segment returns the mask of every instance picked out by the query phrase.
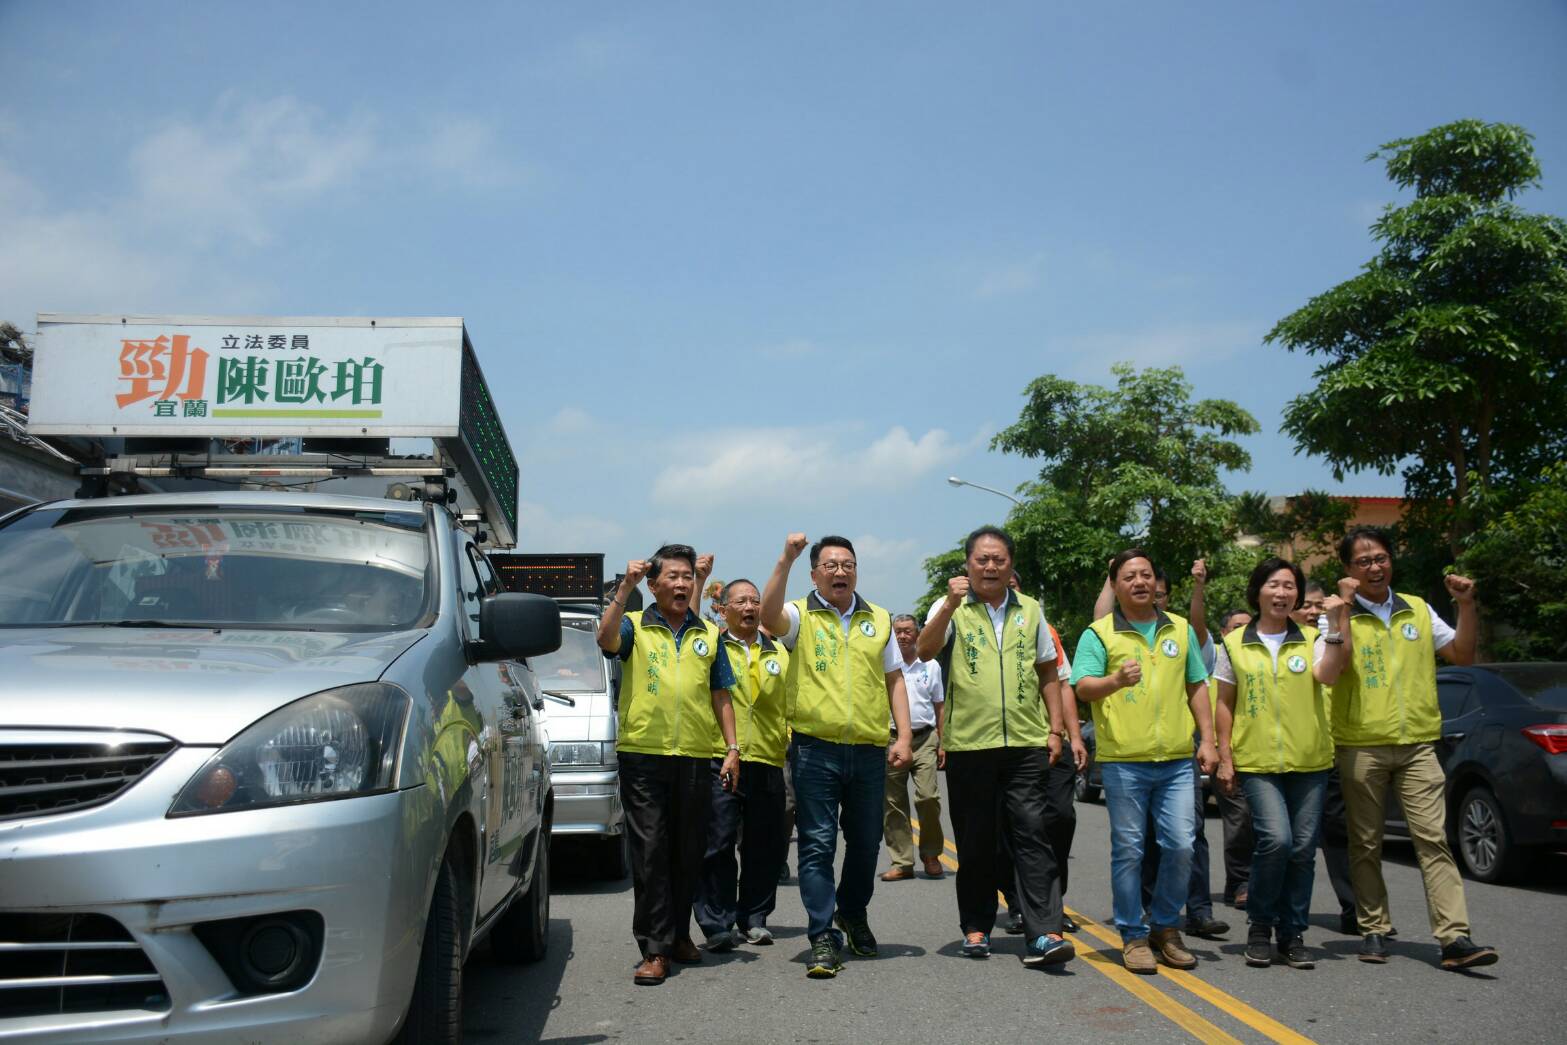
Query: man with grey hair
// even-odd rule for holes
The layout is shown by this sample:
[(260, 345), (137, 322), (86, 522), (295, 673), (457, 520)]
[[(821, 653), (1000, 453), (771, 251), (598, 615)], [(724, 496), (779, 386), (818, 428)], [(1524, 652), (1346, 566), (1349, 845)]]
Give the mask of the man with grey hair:
[(886, 770), (883, 832), (892, 867), (880, 876), (884, 882), (914, 879), (914, 847), (908, 789), (910, 775), (914, 780), (914, 807), (920, 826), (919, 853), (927, 878), (943, 878), (944, 873), (940, 858), (944, 847), (938, 774), (946, 758), (941, 748), (944, 702), (944, 691), (940, 663), (920, 660), (914, 650), (920, 625), (912, 615), (901, 614), (892, 618), (892, 630), (904, 662), (903, 673), (908, 696), (913, 745), (913, 766)]

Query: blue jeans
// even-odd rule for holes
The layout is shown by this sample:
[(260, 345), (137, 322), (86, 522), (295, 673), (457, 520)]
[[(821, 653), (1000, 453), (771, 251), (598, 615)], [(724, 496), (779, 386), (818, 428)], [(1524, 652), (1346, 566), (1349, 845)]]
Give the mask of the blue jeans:
[(1302, 934), (1307, 927), (1315, 870), (1315, 858), (1328, 775), (1325, 771), (1239, 775), (1251, 812), (1255, 840), (1247, 911), (1249, 924), (1274, 930), (1281, 943)]
[[(829, 930), (835, 911), (850, 919), (864, 918), (873, 890), (881, 843), (886, 763), (886, 745), (846, 745), (796, 733), (789, 753), (796, 804), (796, 812), (799, 888), (808, 919), (808, 937), (813, 939)], [(835, 890), (833, 880), (840, 812), (845, 848), (841, 878)]]
[[(1177, 928), (1188, 888), (1196, 823), (1192, 761), (1186, 758), (1163, 762), (1102, 762), (1104, 790), (1111, 825), (1113, 912), (1123, 942), (1148, 937), (1151, 928)], [(1142, 869), (1150, 811), (1161, 856), (1146, 922), (1142, 896)]]

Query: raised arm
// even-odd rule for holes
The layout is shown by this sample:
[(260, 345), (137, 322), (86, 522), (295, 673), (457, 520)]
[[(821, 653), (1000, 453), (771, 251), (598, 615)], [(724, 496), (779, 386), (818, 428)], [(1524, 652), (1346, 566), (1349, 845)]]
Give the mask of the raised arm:
[(1209, 638), (1209, 633), (1206, 624), (1205, 586), (1207, 575), (1205, 560), (1197, 559), (1192, 563), (1191, 572), (1193, 584), (1190, 602), (1190, 613), (1189, 620), (1200, 646), (1206, 646)]
[(1478, 614), (1475, 598), (1475, 584), (1471, 579), (1453, 573), (1444, 578), (1444, 582), (1455, 603), (1458, 613), (1454, 640), (1437, 652), (1446, 660), (1454, 665), (1467, 665), (1475, 663), (1478, 635)]
[(789, 622), (784, 612), (785, 597), (789, 573), (794, 562), (806, 547), (808, 540), (804, 533), (792, 533), (787, 536), (783, 551), (764, 589), (760, 614), (763, 626), (775, 637), (786, 635), (789, 630)]
[(919, 658), (926, 661), (935, 659), (945, 645), (947, 628), (956, 610), (969, 591), (969, 578), (965, 575), (950, 578), (948, 593), (938, 605), (935, 613), (923, 626), (916, 641), (916, 653)]
[(616, 654), (620, 651), (621, 625), (627, 600), (636, 587), (647, 574), (651, 564), (646, 560), (631, 560), (614, 597), (610, 600), (600, 621), (595, 637), (600, 648), (607, 653)]
[(1329, 628), (1340, 636), (1340, 641), (1335, 643), (1324, 642), (1322, 655), (1313, 666), (1313, 675), (1318, 683), (1330, 686), (1335, 683), (1351, 659), (1352, 641), (1350, 622), (1350, 611), (1358, 586), (1358, 581), (1347, 577), (1340, 580), (1338, 586), (1339, 594), (1328, 598), (1324, 601), (1323, 614), (1329, 619)]

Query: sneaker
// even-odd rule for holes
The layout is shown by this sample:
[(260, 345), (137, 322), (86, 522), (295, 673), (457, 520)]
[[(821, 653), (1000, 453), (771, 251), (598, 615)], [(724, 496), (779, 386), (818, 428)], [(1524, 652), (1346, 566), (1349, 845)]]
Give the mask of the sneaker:
[(1249, 927), (1245, 956), (1247, 964), (1254, 967), (1267, 967), (1271, 965), (1273, 954), (1270, 929), (1266, 926), (1253, 925)]
[(1177, 969), (1191, 969), (1197, 966), (1197, 960), (1185, 947), (1180, 931), (1174, 928), (1153, 929), (1149, 938), (1150, 946), (1165, 964)]
[(813, 939), (807, 970), (808, 978), (822, 979), (835, 977), (843, 967), (831, 933), (822, 933)]
[(1026, 966), (1039, 966), (1065, 962), (1075, 957), (1075, 946), (1059, 934), (1049, 934), (1036, 937), (1027, 947), (1023, 962)]
[(865, 915), (852, 919), (840, 913), (834, 916), (834, 924), (846, 934), (849, 950), (859, 957), (875, 957), (878, 953), (877, 941), (869, 926)]
[(1185, 928), (1187, 932), (1195, 936), (1208, 939), (1216, 939), (1222, 937), (1230, 931), (1230, 926), (1227, 922), (1209, 917), (1188, 917), (1185, 923)]
[(1388, 957), (1384, 937), (1380, 934), (1372, 934), (1364, 935), (1360, 950), (1357, 956), (1360, 961), (1369, 963), (1382, 964), (1387, 963)]
[(1063, 913), (1062, 920), (1062, 933), (1077, 933), (1081, 927), (1069, 914)]
[(705, 948), (711, 953), (724, 953), (733, 950), (737, 942), (737, 934), (733, 931), (728, 929), (708, 934), (705, 940)]
[(772, 945), (774, 941), (774, 936), (766, 926), (754, 926), (746, 930), (745, 937), (746, 942), (753, 945)]
[(1280, 946), (1279, 950), (1286, 964), (1295, 969), (1313, 969), (1315, 965), (1315, 955), (1306, 947), (1302, 936), (1296, 935), (1291, 937)]
[(1157, 973), (1157, 963), (1147, 937), (1126, 941), (1123, 946), (1123, 964), (1128, 971), (1139, 974), (1152, 975)]
[(1474, 944), (1468, 936), (1462, 936), (1443, 946), (1441, 952), (1441, 967), (1450, 970), (1459, 970), (1496, 964), (1500, 957), (1495, 949)]
[(1022, 935), (1024, 932), (1023, 917), (1020, 911), (1013, 910), (1009, 910), (1006, 916), (1005, 932), (1011, 935)]
[(990, 953), (990, 943), (989, 936), (982, 932), (967, 932), (960, 952), (965, 956), (973, 958), (981, 958), (988, 957)]

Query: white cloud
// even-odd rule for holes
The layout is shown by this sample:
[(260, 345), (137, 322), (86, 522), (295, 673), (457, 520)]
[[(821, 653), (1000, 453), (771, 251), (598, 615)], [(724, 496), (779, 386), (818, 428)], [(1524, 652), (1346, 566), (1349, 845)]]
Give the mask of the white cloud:
[(849, 538), (854, 545), (858, 569), (857, 588), (866, 598), (882, 604), (893, 614), (909, 612), (912, 607), (885, 604), (889, 593), (924, 589), (922, 562), (919, 543), (913, 538), (884, 538), (870, 533)]
[(900, 425), (868, 443), (854, 444), (851, 435), (799, 429), (746, 430), (718, 435), (703, 461), (667, 466), (653, 480), (651, 500), (664, 505), (700, 504), (706, 507), (798, 503), (801, 499), (820, 500), (902, 488), (970, 451), (976, 440), (960, 445), (943, 429), (932, 429), (916, 439)]
[(1040, 283), (1046, 258), (1042, 251), (1025, 259), (1000, 265), (981, 273), (973, 293), (976, 298), (991, 298), (1025, 293), (1036, 288)]
[(1201, 324), (1182, 324), (1149, 328), (1139, 331), (1096, 334), (1065, 339), (1061, 347), (1063, 355), (1078, 360), (1078, 372), (1101, 374), (1113, 362), (1129, 362), (1139, 367), (1183, 365), (1227, 359), (1259, 345), (1265, 330), (1257, 324), (1244, 322), (1218, 322)]
[(559, 513), (537, 502), (519, 500), (518, 511), (519, 519), (517, 551), (593, 551), (602, 549), (623, 536), (624, 530), (616, 521), (589, 514)]

